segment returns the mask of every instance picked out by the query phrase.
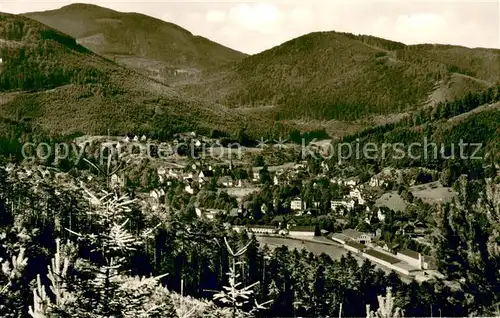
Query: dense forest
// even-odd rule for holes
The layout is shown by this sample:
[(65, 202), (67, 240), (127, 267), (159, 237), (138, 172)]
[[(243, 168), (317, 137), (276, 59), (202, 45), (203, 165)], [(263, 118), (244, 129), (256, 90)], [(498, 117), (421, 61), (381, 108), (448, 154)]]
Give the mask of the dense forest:
[[(197, 220), (189, 212), (189, 195), (177, 211), (166, 204), (167, 210), (147, 211), (117, 191), (102, 195), (96, 193), (102, 185), (76, 186), (69, 176), (54, 174), (48, 170), (35, 170), (29, 178), (25, 169), (12, 168), (7, 171), (2, 168), (1, 209), (1, 255), (6, 269), (1, 276), (3, 305), (0, 310), (3, 317), (25, 316), (29, 310), (44, 312), (51, 317), (77, 316), (82, 317), (118, 316), (128, 317), (133, 313), (143, 313), (159, 296), (155, 296), (155, 284), (164, 284), (168, 289), (198, 298), (213, 299), (221, 307), (232, 307), (231, 303), (218, 301), (214, 294), (232, 284), (226, 274), (232, 265), (231, 249), (244, 248), (237, 265), (238, 281), (245, 286), (260, 282), (252, 288), (251, 301), (242, 303), (238, 310), (250, 312), (253, 302), (270, 304), (252, 315), (263, 316), (321, 316), (338, 314), (342, 303), (342, 316), (364, 316), (367, 310), (359, 302), (377, 309), (377, 295), (384, 295), (389, 286), (395, 298), (395, 306), (404, 310), (406, 316), (432, 316), (440, 312), (447, 317), (488, 314), (498, 300), (498, 252), (494, 234), (498, 232), (498, 207), (492, 200), (491, 192), (483, 197), (484, 201), (468, 211), (468, 205), (445, 207), (442, 214), (441, 265), (449, 276), (468, 277), (458, 290), (441, 283), (403, 283), (395, 273), (386, 275), (367, 261), (360, 265), (351, 255), (335, 262), (325, 255), (316, 256), (305, 251), (289, 250), (284, 247), (271, 250), (258, 244), (254, 237), (228, 231), (220, 223)], [(141, 286), (134, 276), (159, 278), (148, 282), (150, 288), (135, 290)], [(472, 234), (479, 245), (472, 252), (464, 240)], [(176, 190), (171, 188), (166, 196), (167, 202), (181, 198)], [(174, 313), (167, 310), (150, 317), (175, 317)], [(167, 301), (157, 308), (173, 304), (168, 293), (163, 295)], [(497, 186), (491, 186), (489, 191), (498, 191)], [(60, 178), (57, 186), (51, 178)], [(231, 248), (227, 249), (224, 243), (227, 239)], [(129, 193), (131, 199), (138, 194)]]

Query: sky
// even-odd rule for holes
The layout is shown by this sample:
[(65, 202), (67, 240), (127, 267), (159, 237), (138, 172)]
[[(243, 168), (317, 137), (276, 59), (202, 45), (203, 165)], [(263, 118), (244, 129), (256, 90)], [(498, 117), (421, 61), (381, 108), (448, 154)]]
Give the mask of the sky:
[(111, 0), (104, 1), (96, 0), (81, 1), (61, 0), (0, 0), (0, 12), (19, 13), (56, 9), (72, 3), (90, 3), (125, 12), (138, 12), (180, 25), (195, 34), (203, 36), (224, 45), (249, 54), (257, 53), (302, 35), (316, 31), (335, 31), (372, 35), (409, 44), (428, 43), (452, 44), (473, 47), (500, 48), (500, 0), (429, 0), (425, 1), (405, 0), (388, 0), (384, 1), (366, 0), (324, 0), (214, 1), (199, 0), (189, 1), (147, 0), (143, 1)]

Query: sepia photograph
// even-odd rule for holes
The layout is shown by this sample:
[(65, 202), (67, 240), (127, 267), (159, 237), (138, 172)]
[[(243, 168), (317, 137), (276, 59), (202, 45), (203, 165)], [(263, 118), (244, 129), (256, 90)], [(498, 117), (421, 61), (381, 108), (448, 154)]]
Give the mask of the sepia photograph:
[(0, 0), (0, 318), (311, 318), (500, 317), (500, 0)]

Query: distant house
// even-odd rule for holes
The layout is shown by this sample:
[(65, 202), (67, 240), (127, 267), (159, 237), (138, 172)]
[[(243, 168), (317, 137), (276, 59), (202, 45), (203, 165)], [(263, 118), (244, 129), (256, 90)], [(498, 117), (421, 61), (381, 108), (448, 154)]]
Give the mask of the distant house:
[(147, 141), (147, 138), (144, 134), (141, 138), (141, 141)]
[(293, 226), (289, 228), (289, 235), (293, 237), (314, 237), (316, 233), (316, 230), (314, 226)]
[(125, 142), (129, 142), (130, 140), (129, 136), (124, 136), (126, 137), (122, 140)]
[(355, 178), (351, 178), (347, 180), (343, 183), (347, 186), (351, 187), (355, 187), (357, 184), (357, 182)]
[(212, 220), (218, 215), (222, 214), (223, 212), (223, 210), (215, 209), (208, 209), (205, 214), (205, 217), (210, 220)]
[(253, 174), (253, 179), (251, 179), (255, 182), (259, 181), (260, 179), (260, 172), (258, 171), (254, 171)]
[(353, 200), (333, 200), (330, 202), (331, 208), (334, 211), (339, 211), (339, 209), (344, 208), (348, 210), (352, 210), (353, 209), (355, 205), (355, 201)]
[(213, 171), (209, 170), (202, 170), (198, 175), (198, 182), (200, 183), (204, 183), (210, 181), (210, 180), (213, 176)]
[(385, 216), (386, 218), (384, 211), (383, 213), (382, 209), (379, 208), (377, 212), (377, 217), (380, 222), (384, 222), (385, 220)]
[(133, 139), (133, 141), (138, 142), (139, 140), (139, 138), (136, 134)]
[(296, 211), (298, 210), (302, 210), (303, 208), (303, 203), (301, 199), (297, 197), (292, 200), (290, 206), (291, 209)]
[(252, 225), (247, 229), (251, 232), (257, 234), (275, 234), (279, 231), (278, 230), (275, 226), (259, 225)]
[(355, 230), (351, 229), (347, 229), (340, 233), (334, 233), (332, 236), (332, 240), (336, 241), (342, 244), (344, 244), (347, 242), (352, 241), (357, 242), (363, 244), (370, 243), (373, 239), (375, 235), (373, 233), (369, 233), (359, 232)]
[(229, 212), (229, 216), (234, 217), (238, 217), (243, 212), (242, 209), (238, 208), (232, 208)]
[(373, 176), (369, 181), (369, 183), (368, 183), (370, 187), (380, 187), (384, 185), (385, 181), (380, 179), (380, 177), (378, 176)]
[(224, 176), (220, 178), (219, 178), (217, 182), (219, 186), (220, 185), (226, 187), (232, 187), (233, 185), (233, 181), (231, 177), (229, 176)]
[(389, 252), (396, 254), (397, 251), (399, 247), (399, 244), (395, 243), (386, 243), (384, 242), (382, 246), (382, 249)]
[(365, 200), (363, 198), (359, 189), (355, 189), (351, 191), (350, 192), (348, 197), (353, 199), (357, 199), (359, 204), (363, 205), (365, 204)]
[(3, 59), (1, 57), (0, 59), (0, 65), (4, 64), (3, 63)]
[(185, 192), (189, 193), (190, 194), (194, 194), (194, 189), (190, 186), (192, 185), (187, 185), (185, 188)]
[(420, 221), (415, 221), (417, 222), (413, 223), (414, 229), (414, 233), (418, 235), (423, 235), (427, 233), (428, 229), (428, 227)]
[(374, 262), (382, 265), (406, 275), (410, 275), (412, 268), (405, 263), (394, 257), (383, 252), (371, 249), (366, 249), (362, 254), (362, 256)]
[(275, 185), (279, 185), (279, 180), (277, 175), (274, 175), (273, 180), (273, 184)]

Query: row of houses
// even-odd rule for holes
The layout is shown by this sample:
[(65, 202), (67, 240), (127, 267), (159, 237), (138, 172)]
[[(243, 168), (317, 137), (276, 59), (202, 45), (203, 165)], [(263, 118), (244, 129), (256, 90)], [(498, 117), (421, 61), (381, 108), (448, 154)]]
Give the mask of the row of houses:
[(244, 229), (248, 232), (253, 233), (257, 235), (281, 235), (299, 238), (312, 238), (316, 235), (317, 231), (315, 226), (292, 226), (288, 228), (282, 229), (276, 226), (272, 225), (251, 225), (247, 226), (234, 226), (233, 228), (235, 231), (240, 232)]

